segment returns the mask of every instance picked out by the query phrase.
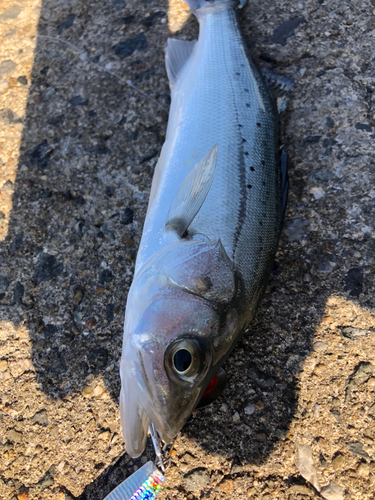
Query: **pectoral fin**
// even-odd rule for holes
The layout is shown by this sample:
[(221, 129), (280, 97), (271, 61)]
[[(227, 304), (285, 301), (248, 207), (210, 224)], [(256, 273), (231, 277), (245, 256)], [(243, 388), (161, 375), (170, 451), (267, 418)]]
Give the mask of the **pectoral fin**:
[(176, 194), (173, 200), (167, 216), (165, 227), (176, 231), (180, 237), (183, 237), (187, 229), (194, 219), (204, 202), (211, 187), (214, 177), (217, 162), (218, 146), (216, 143), (212, 148), (192, 170), (183, 181)]
[(189, 58), (194, 48), (196, 41), (185, 41), (174, 39), (169, 38), (166, 49), (166, 56), (165, 60), (168, 77), (171, 87), (177, 79), (178, 74)]

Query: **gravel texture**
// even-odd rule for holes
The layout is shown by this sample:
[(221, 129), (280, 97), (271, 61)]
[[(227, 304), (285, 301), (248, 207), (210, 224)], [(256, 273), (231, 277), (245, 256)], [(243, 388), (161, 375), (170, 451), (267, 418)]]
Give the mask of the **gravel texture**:
[[(7, 500), (71, 499), (98, 500), (154, 455), (150, 443), (141, 459), (133, 460), (126, 455), (121, 435), (118, 407), (120, 383), (118, 372), (125, 304), (146, 210), (152, 175), (165, 134), (170, 96), (162, 51), (171, 32), (183, 40), (196, 38), (197, 24), (180, 0), (106, 0), (102, 1), (2, 0), (0, 10), (0, 498)], [(257, 66), (281, 72), (294, 80), (296, 86), (282, 120), (282, 138), (290, 157), (290, 192), (285, 226), (269, 285), (257, 317), (225, 365), (229, 379), (228, 388), (212, 406), (196, 412), (175, 443), (161, 499), (240, 498), (295, 500), (309, 498), (370, 500), (375, 498), (375, 232), (374, 115), (375, 4), (373, 0), (307, 0), (298, 2), (267, 0), (261, 3), (251, 0), (241, 12), (241, 26)]]

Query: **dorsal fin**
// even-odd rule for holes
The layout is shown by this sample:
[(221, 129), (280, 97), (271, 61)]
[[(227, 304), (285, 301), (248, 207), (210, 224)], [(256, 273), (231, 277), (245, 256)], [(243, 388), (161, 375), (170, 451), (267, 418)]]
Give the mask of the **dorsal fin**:
[(186, 177), (180, 186), (173, 200), (167, 216), (165, 227), (176, 231), (181, 238), (183, 236), (190, 225), (200, 209), (211, 187), (213, 181), (217, 160), (218, 150), (218, 146), (216, 143), (207, 154), (197, 164)]
[(186, 62), (189, 58), (194, 48), (196, 41), (183, 41), (175, 39), (168, 38), (167, 46), (165, 50), (166, 51), (166, 55), (165, 59), (167, 72), (169, 81), (171, 86), (173, 85), (177, 78), (178, 74)]
[(264, 68), (261, 68), (260, 71), (262, 75), (266, 85), (269, 91), (274, 98), (276, 103), (279, 114), (283, 113), (285, 111), (289, 96), (294, 87), (294, 81), (289, 77), (283, 74), (278, 73), (272, 70)]

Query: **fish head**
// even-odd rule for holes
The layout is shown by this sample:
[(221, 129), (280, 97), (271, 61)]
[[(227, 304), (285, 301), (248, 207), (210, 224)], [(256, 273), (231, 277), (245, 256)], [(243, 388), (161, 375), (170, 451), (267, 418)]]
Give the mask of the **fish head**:
[(123, 350), (120, 371), (122, 383), (120, 408), (124, 439), (128, 453), (133, 457), (141, 455), (145, 446), (148, 424), (152, 423), (161, 439), (170, 444), (186, 422), (218, 368), (221, 360), (230, 347), (235, 317), (230, 307), (235, 291), (235, 282), (232, 267), (221, 245), (198, 242), (186, 242), (182, 248), (180, 243), (173, 243), (146, 262), (136, 277), (129, 293), (125, 321)]

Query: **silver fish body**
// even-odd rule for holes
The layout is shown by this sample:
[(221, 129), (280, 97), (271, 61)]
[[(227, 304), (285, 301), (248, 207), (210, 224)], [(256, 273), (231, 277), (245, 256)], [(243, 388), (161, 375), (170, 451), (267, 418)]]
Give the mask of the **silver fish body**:
[(228, 0), (216, 0), (212, 3), (194, 0), (197, 4), (195, 12), (201, 26), (197, 43), (169, 41), (166, 55), (167, 69), (171, 84), (172, 99), (166, 138), (154, 175), (148, 210), (136, 264), (134, 280), (129, 292), (125, 320), (123, 350), (120, 370), (122, 382), (120, 407), (124, 438), (128, 453), (136, 457), (143, 452), (150, 420), (163, 441), (170, 442), (183, 426), (210, 381), (235, 345), (243, 329), (253, 318), (265, 288), (278, 243), (283, 209), (283, 189), (278, 144), (278, 118), (274, 103), (258, 72), (249, 57), (238, 27), (234, 3)]

